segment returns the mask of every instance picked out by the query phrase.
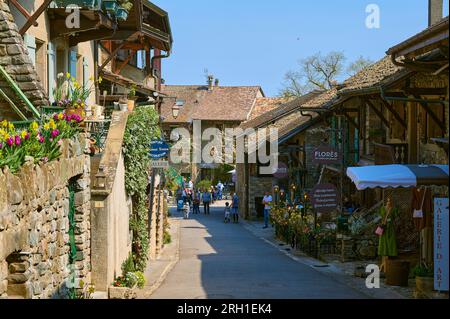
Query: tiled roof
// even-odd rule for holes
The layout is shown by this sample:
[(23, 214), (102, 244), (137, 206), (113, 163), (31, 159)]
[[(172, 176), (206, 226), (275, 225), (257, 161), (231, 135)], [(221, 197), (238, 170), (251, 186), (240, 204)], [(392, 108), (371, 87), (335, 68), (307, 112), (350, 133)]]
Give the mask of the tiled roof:
[(395, 65), (392, 61), (390, 56), (385, 56), (384, 58), (369, 66), (364, 69), (348, 79), (344, 83), (344, 87), (339, 92), (340, 95), (352, 91), (368, 89), (379, 86), (408, 74), (412, 71), (407, 70), (404, 68)]
[[(258, 96), (263, 96), (262, 89), (258, 86), (227, 87), (221, 86), (215, 86), (210, 92), (207, 86), (178, 86), (166, 85), (162, 88), (162, 92), (169, 97), (164, 99), (162, 107), (162, 114), (165, 118), (164, 122), (169, 123), (183, 123), (195, 120), (232, 121), (242, 122), (247, 120)], [(183, 100), (185, 105), (181, 108), (179, 117), (175, 120), (172, 115), (172, 108), (176, 100)]]
[(279, 107), (290, 100), (286, 99), (288, 98), (258, 98), (252, 111), (251, 112), (249, 121), (250, 120), (255, 119), (263, 114), (273, 110)]
[(302, 106), (307, 102), (319, 96), (323, 92), (319, 91), (314, 91), (312, 92), (281, 105), (281, 106), (263, 114), (242, 124), (241, 127), (243, 129), (252, 128), (256, 128), (264, 126), (282, 117), (286, 116), (295, 111)]

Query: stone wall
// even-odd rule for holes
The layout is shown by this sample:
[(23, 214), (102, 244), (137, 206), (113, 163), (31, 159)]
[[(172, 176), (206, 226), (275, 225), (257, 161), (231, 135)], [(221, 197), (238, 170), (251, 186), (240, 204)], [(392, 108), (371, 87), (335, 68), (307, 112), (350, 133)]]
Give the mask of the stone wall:
[[(84, 134), (74, 141), (64, 140), (61, 147), (62, 155), (59, 159), (48, 163), (35, 164), (31, 161), (26, 162), (16, 175), (11, 174), (7, 168), (0, 172), (0, 298), (63, 298), (67, 296), (67, 289), (70, 285), (68, 278), (74, 279), (76, 284), (82, 279), (86, 282), (90, 282), (90, 226), (89, 217), (90, 181), (89, 177), (90, 159), (88, 155), (84, 155), (86, 144)], [(72, 206), (74, 210), (76, 256), (74, 264), (69, 265), (69, 229), (70, 225), (69, 212)], [(69, 191), (69, 184), (73, 185), (72, 198)]]
[(274, 178), (272, 177), (266, 177), (250, 176), (249, 181), (249, 215), (252, 217), (257, 217), (258, 213), (257, 212), (257, 208), (254, 200), (258, 197), (264, 197), (266, 191), (272, 194)]
[[(34, 67), (22, 38), (12, 16), (8, 5), (4, 0), (0, 0), (0, 64), (17, 84), (24, 93), (26, 97), (30, 100), (35, 107), (50, 105), (44, 89)], [(6, 101), (0, 97), (0, 118), (5, 118), (9, 120), (18, 120), (18, 116)], [(0, 77), (0, 85), (5, 92), (26, 115), (29, 111), (23, 106), (21, 101), (16, 96), (3, 79), (4, 78)]]
[[(93, 164), (91, 177), (93, 182), (92, 189), (91, 214), (92, 234), (91, 248), (94, 253), (92, 257), (92, 282), (95, 286), (97, 291), (105, 292), (112, 283), (115, 278), (122, 275), (121, 266), (123, 262), (129, 255), (131, 251), (132, 236), (130, 230), (129, 223), (132, 210), (131, 201), (125, 190), (125, 167), (122, 152), (123, 139), (129, 112), (114, 112), (112, 116), (112, 122), (107, 136), (105, 149), (96, 168)], [(99, 167), (103, 168), (106, 179), (104, 187), (99, 186), (95, 179), (99, 172)]]

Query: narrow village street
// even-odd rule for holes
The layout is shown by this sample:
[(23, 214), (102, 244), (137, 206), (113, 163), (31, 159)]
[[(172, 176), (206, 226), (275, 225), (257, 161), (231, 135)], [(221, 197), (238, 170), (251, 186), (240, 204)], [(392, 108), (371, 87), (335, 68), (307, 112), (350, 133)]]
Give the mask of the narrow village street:
[[(214, 205), (211, 210), (211, 215), (205, 216), (201, 207), (201, 215), (191, 215), (191, 219), (181, 221), (180, 248), (180, 259), (161, 286), (156, 290), (150, 299), (284, 299), (303, 299), (366, 298), (369, 297), (343, 284), (337, 282), (309, 266), (296, 262), (246, 229), (243, 223), (237, 224), (224, 224), (223, 219), (223, 201)], [(181, 218), (181, 214), (174, 206), (171, 210), (172, 215)]]

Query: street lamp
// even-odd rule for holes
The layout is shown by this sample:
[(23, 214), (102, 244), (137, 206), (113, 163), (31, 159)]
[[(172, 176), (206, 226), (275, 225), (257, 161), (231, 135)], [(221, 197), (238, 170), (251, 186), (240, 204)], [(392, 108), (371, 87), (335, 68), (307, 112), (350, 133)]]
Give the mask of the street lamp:
[(101, 189), (105, 189), (106, 187), (106, 176), (104, 172), (104, 167), (100, 165), (99, 170), (95, 177), (96, 179), (96, 188)]
[(175, 104), (172, 108), (172, 115), (174, 119), (177, 119), (179, 115), (180, 109), (180, 107), (179, 106)]

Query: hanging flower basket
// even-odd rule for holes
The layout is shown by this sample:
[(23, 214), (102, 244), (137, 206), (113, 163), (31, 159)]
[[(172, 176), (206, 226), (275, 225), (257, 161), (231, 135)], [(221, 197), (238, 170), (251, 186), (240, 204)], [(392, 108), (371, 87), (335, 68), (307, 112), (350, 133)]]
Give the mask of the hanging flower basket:
[(55, 1), (59, 8), (60, 7), (65, 8), (69, 5), (75, 5), (79, 7), (79, 8), (88, 9), (99, 9), (99, 0), (57, 0)]

